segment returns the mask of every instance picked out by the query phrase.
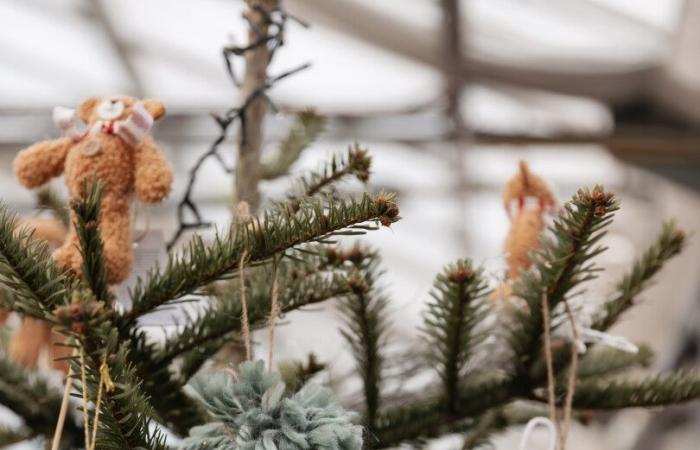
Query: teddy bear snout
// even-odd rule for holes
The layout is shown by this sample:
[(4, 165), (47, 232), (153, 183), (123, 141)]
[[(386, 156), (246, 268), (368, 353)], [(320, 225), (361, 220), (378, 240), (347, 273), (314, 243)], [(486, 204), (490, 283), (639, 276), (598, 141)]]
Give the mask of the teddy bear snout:
[(122, 114), (125, 108), (124, 103), (117, 99), (108, 99), (100, 103), (97, 108), (97, 114), (100, 119), (107, 120), (111, 120), (119, 118)]

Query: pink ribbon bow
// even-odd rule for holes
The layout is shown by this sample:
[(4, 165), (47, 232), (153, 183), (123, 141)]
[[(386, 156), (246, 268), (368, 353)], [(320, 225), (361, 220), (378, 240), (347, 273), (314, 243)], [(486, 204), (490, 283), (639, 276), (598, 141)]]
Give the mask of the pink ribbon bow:
[(91, 134), (103, 133), (116, 135), (129, 145), (133, 147), (137, 145), (146, 137), (153, 125), (154, 121), (153, 117), (145, 108), (141, 102), (137, 102), (134, 106), (132, 114), (125, 120), (103, 121), (96, 121), (90, 129), (81, 132), (77, 127), (75, 122), (76, 110), (59, 106), (55, 107), (53, 111), (53, 120), (57, 127), (62, 131), (63, 135), (76, 141), (83, 139), (86, 135)]

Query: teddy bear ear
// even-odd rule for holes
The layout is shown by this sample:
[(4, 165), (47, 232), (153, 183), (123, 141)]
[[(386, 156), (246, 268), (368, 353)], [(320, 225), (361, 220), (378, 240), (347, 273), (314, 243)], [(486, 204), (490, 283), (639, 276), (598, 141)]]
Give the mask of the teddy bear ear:
[(78, 115), (81, 120), (85, 123), (89, 123), (92, 113), (94, 109), (101, 99), (97, 97), (89, 97), (81, 102), (78, 108)]
[(157, 120), (165, 114), (165, 108), (163, 103), (161, 100), (153, 99), (144, 99), (140, 101), (144, 106), (146, 110), (150, 113), (154, 120)]

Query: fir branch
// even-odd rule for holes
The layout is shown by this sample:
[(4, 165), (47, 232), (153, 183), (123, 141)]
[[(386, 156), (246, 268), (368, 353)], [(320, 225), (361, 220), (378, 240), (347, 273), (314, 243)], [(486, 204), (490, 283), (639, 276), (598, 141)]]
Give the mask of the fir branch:
[[(236, 341), (240, 328), (241, 306), (238, 279), (214, 287), (211, 292), (215, 297), (212, 304), (197, 316), (189, 319), (181, 332), (166, 341), (159, 353), (159, 364), (167, 364), (175, 358), (181, 358), (180, 374), (183, 384), (196, 373), (205, 361), (215, 354), (227, 342)], [(322, 251), (322, 245), (304, 246), (303, 251), (289, 253), (288, 258), (280, 262), (279, 271), (279, 282), (282, 289), (279, 301), (284, 314), (308, 305), (322, 302), (350, 292), (345, 279), (340, 273), (334, 273)], [(270, 274), (264, 266), (250, 270), (248, 291), (249, 321), (253, 328), (265, 325), (270, 307), (271, 293), (269, 286)]]
[(700, 374), (694, 371), (679, 371), (666, 374), (652, 376), (639, 380), (612, 381), (608, 380), (585, 380), (578, 383), (574, 398), (574, 407), (578, 409), (608, 410), (635, 407), (656, 407), (690, 401), (700, 398)]
[(261, 178), (267, 180), (274, 179), (287, 174), (292, 165), (296, 162), (304, 150), (312, 143), (316, 140), (323, 130), (325, 123), (325, 118), (311, 111), (305, 111), (296, 115), (295, 121), (287, 135), (279, 144), (278, 153), (275, 160), (262, 165), (261, 169), (262, 173)]
[[(182, 390), (183, 381), (171, 371), (169, 367), (159, 362), (157, 356), (161, 350), (161, 345), (148, 341), (145, 333), (141, 330), (134, 330), (129, 340), (130, 345), (129, 358), (134, 364), (137, 377), (143, 381), (141, 387), (144, 393), (148, 396), (162, 423), (166, 425), (175, 433), (181, 436), (186, 435), (189, 429), (204, 422), (205, 418), (204, 412), (191, 397)], [(195, 353), (203, 349), (199, 348), (191, 353)]]
[[(152, 418), (158, 417), (148, 398), (141, 389), (142, 380), (136, 375), (136, 368), (129, 362), (128, 353), (128, 343), (124, 343), (109, 357), (109, 372), (115, 386), (114, 392), (105, 391), (102, 403), (100, 420), (97, 437), (97, 448), (118, 450), (127, 449), (143, 449), (166, 450), (165, 437), (154, 424)], [(93, 402), (96, 397), (100, 374), (101, 359), (94, 353), (88, 358), (89, 374), (89, 397)], [(115, 343), (116, 333), (112, 333), (111, 345)]]
[(380, 448), (393, 447), (404, 441), (438, 436), (458, 428), (464, 428), (465, 422), (471, 417), (479, 416), (492, 408), (508, 402), (513, 394), (513, 380), (496, 373), (479, 373), (471, 376), (461, 384), (456, 409), (452, 414), (445, 414), (444, 399), (442, 394), (418, 403), (407, 404), (381, 413), (377, 419), (377, 427), (375, 432), (377, 440), (375, 447)]
[[(175, 402), (167, 403), (174, 396), (186, 399), (180, 390), (170, 382), (170, 374), (156, 371), (144, 373), (143, 366), (149, 362), (148, 357), (137, 360), (141, 367), (128, 357), (130, 349), (141, 343), (138, 339), (123, 339), (115, 323), (115, 312), (111, 306), (112, 295), (107, 282), (102, 241), (98, 225), (102, 190), (101, 184), (96, 178), (89, 184), (85, 179), (82, 195), (71, 204), (76, 218), (75, 225), (83, 261), (83, 277), (88, 288), (75, 293), (71, 303), (56, 310), (56, 318), (64, 324), (66, 334), (79, 345), (84, 355), (85, 367), (80, 367), (73, 357), (73, 373), (87, 372), (88, 383), (79, 388), (86, 391), (87, 398), (95, 404), (98, 394), (102, 399), (100, 407), (100, 423), (97, 436), (98, 448), (129, 448), (166, 449), (164, 438), (157, 427), (151, 430), (153, 419), (159, 417), (145, 392), (145, 387), (176, 388), (157, 397), (158, 404), (171, 407)], [(100, 381), (104, 376), (103, 364), (115, 386), (113, 390), (105, 390), (99, 395)], [(175, 415), (185, 409), (185, 405), (179, 403), (174, 409)], [(167, 409), (169, 418), (174, 412)], [(148, 381), (144, 383), (138, 372)]]
[[(161, 348), (153, 356), (156, 366), (166, 366), (176, 358), (182, 356), (190, 360), (186, 364), (187, 371), (181, 375), (185, 383), (203, 361), (212, 355), (227, 341), (232, 339), (240, 330), (241, 305), (237, 285), (233, 282), (226, 290), (220, 293), (214, 303), (195, 318), (191, 318), (181, 331), (165, 341)], [(350, 292), (343, 274), (317, 273), (309, 266), (310, 258), (299, 262), (295, 260), (280, 262), (279, 273), (281, 290), (279, 299), (282, 315), (310, 304), (318, 303)], [(263, 326), (266, 322), (270, 306), (269, 273), (263, 268), (258, 268), (249, 274), (250, 285), (248, 291), (248, 311), (250, 324), (254, 327)], [(324, 263), (318, 257), (318, 265)]]
[[(206, 309), (197, 316), (190, 319), (181, 330), (171, 336), (162, 344), (149, 343), (138, 329), (131, 332), (130, 341), (135, 342), (130, 352), (131, 360), (136, 362), (137, 374), (144, 380), (143, 388), (166, 424), (179, 434), (183, 434), (193, 426), (201, 424), (203, 420), (201, 412), (195, 403), (182, 392), (181, 387), (198, 371), (202, 364), (215, 354), (225, 343), (236, 339), (240, 326), (241, 305), (238, 296), (239, 291), (234, 280), (215, 287), (213, 291), (224, 289), (220, 292), (211, 292), (219, 297)], [(280, 301), (285, 313), (347, 292), (346, 282), (338, 275), (318, 272), (326, 263), (326, 257), (319, 254), (319, 246), (306, 249), (316, 254), (303, 253), (283, 262), (280, 269), (281, 285), (286, 287), (281, 293)], [(253, 326), (262, 326), (266, 321), (270, 303), (269, 274), (265, 267), (255, 267), (248, 278), (251, 283), (249, 294), (250, 319)], [(179, 359), (179, 374), (173, 374), (169, 369), (170, 364), (175, 358)]]
[(454, 411), (457, 405), (459, 381), (474, 348), (486, 335), (475, 331), (476, 326), (486, 315), (486, 306), (483, 300), (487, 292), (487, 286), (480, 271), (475, 271), (469, 260), (459, 260), (454, 264), (447, 266), (434, 282), (434, 289), (431, 295), (433, 300), (427, 304), (428, 309), (424, 317), (423, 333), (429, 346), (428, 357), (431, 364), (437, 370), (443, 385), (447, 411)]
[[(53, 387), (37, 373), (18, 367), (4, 356), (0, 360), (0, 404), (10, 409), (22, 418), (26, 429), (12, 430), (3, 430), (1, 442), (23, 435), (42, 435), (49, 436), (53, 434), (62, 399), (62, 393)], [(63, 440), (67, 443), (74, 442), (82, 436), (78, 427), (72, 420), (68, 420), (64, 431)]]
[(469, 429), (463, 441), (462, 450), (468, 450), (478, 448), (488, 444), (490, 436), (497, 431), (505, 428), (510, 425), (504, 413), (503, 408), (495, 408), (486, 412), (477, 418), (474, 423)]
[(151, 430), (152, 419), (158, 416), (141, 388), (143, 382), (136, 376), (136, 370), (128, 358), (129, 341), (120, 343), (119, 334), (113, 324), (111, 310), (102, 302), (96, 301), (90, 289), (76, 292), (71, 304), (56, 309), (56, 317), (64, 324), (63, 333), (78, 344), (85, 356), (83, 369), (77, 357), (70, 357), (73, 373), (79, 374), (85, 369), (87, 385), (78, 385), (77, 397), (82, 398), (83, 389), (86, 389), (87, 399), (94, 404), (96, 401), (102, 363), (106, 363), (110, 378), (114, 383), (115, 388), (111, 391), (106, 390), (103, 394), (100, 410), (100, 421), (97, 437), (97, 448), (114, 449), (165, 449), (164, 441), (157, 428)]
[(325, 192), (336, 183), (344, 178), (353, 176), (365, 184), (368, 180), (370, 175), (371, 159), (366, 149), (362, 149), (358, 143), (348, 149), (347, 157), (333, 155), (330, 161), (326, 163), (319, 171), (312, 172), (308, 175), (300, 178), (297, 182), (299, 194), (289, 195), (287, 206), (292, 210), (296, 212), (302, 204), (305, 198), (315, 196)]
[(95, 300), (91, 290), (86, 289), (76, 292), (71, 303), (56, 310), (56, 316), (63, 326), (60, 330), (82, 350), (85, 366), (81, 368), (81, 362), (77, 356), (70, 357), (73, 374), (80, 374), (85, 371), (87, 384), (79, 386), (77, 395), (82, 399), (82, 393), (85, 388), (88, 400), (95, 405), (100, 378), (105, 376), (102, 367), (104, 362), (109, 377), (113, 382), (114, 388), (103, 391), (97, 439), (97, 449), (165, 449), (164, 439), (153, 420), (159, 417), (143, 390), (143, 381), (137, 374), (135, 366), (129, 356), (129, 348), (134, 342), (120, 340), (118, 332), (113, 322), (112, 310), (102, 302)]
[(288, 392), (296, 392), (312, 378), (312, 377), (326, 368), (326, 364), (318, 361), (315, 353), (310, 353), (307, 358), (306, 362), (299, 360), (283, 361), (278, 364), (278, 368), (281, 379), (286, 385)]
[(553, 237), (543, 237), (541, 248), (532, 255), (533, 269), (522, 273), (513, 288), (513, 293), (526, 301), (528, 308), (513, 310), (514, 320), (509, 340), (516, 356), (515, 363), (517, 373), (521, 376), (526, 376), (531, 366), (537, 359), (542, 347), (543, 321), (541, 312), (543, 299), (546, 295), (550, 311), (566, 299), (568, 294), (577, 286), (584, 282), (595, 278), (595, 272), (601, 270), (589, 261), (606, 249), (597, 244), (605, 234), (604, 228), (611, 223), (613, 214), (619, 207), (612, 193), (605, 192), (601, 186), (597, 186), (591, 191), (581, 188), (566, 205), (550, 229)]
[[(344, 317), (345, 327), (340, 332), (351, 347), (357, 370), (362, 380), (365, 403), (365, 423), (371, 435), (376, 425), (376, 420), (380, 406), (382, 377), (384, 362), (382, 348), (385, 344), (388, 326), (387, 313), (388, 297), (375, 285), (379, 276), (378, 259), (370, 252), (356, 247), (345, 255), (348, 260), (353, 259), (354, 268), (348, 278), (347, 283), (351, 293), (343, 297), (338, 306)], [(356, 252), (357, 256), (349, 256)]]
[(588, 378), (609, 375), (638, 366), (647, 367), (652, 361), (654, 356), (653, 352), (648, 346), (642, 345), (637, 353), (633, 353), (602, 346), (595, 346), (589, 349), (584, 356), (580, 360), (577, 373), (579, 378)]
[(87, 285), (92, 291), (96, 298), (109, 303), (112, 297), (107, 280), (105, 266), (103, 244), (99, 229), (100, 209), (103, 188), (101, 182), (94, 178), (88, 188), (87, 178), (83, 184), (82, 196), (78, 199), (73, 201), (71, 205), (76, 217), (75, 224), (76, 232), (78, 236), (83, 263), (83, 276)]
[(227, 238), (217, 237), (213, 244), (207, 246), (200, 236), (196, 236), (189, 242), (182, 256), (170, 258), (164, 270), (157, 268), (149, 273), (145, 281), (140, 279), (131, 294), (133, 307), (122, 318), (122, 326), (132, 324), (136, 318), (166, 303), (197, 292), (202, 287), (226, 276), (231, 276), (239, 266), (241, 254), (246, 253), (251, 266), (266, 261), (274, 255), (311, 241), (326, 242), (335, 235), (354, 234), (363, 231), (351, 228), (367, 222), (380, 221), (387, 226), (398, 219), (398, 208), (393, 201), (393, 195), (372, 197), (365, 194), (361, 200), (340, 200), (326, 205), (319, 199), (307, 199), (297, 213), (266, 214), (263, 221), (256, 221), (252, 224), (234, 224)]
[(22, 427), (14, 429), (9, 427), (5, 425), (0, 425), (0, 448), (4, 448), (33, 438), (37, 435), (28, 429)]
[(681, 251), (685, 242), (685, 233), (676, 226), (674, 221), (665, 222), (661, 232), (652, 246), (645, 251), (640, 258), (635, 261), (629, 273), (624, 276), (617, 286), (617, 294), (605, 303), (603, 310), (593, 323), (592, 328), (600, 330), (606, 330), (612, 326), (627, 309), (634, 305), (636, 297), (645, 289), (655, 274), (659, 272), (666, 262)]
[(17, 221), (15, 215), (9, 212), (8, 207), (0, 203), (0, 283), (12, 292), (12, 302), (4, 302), (3, 307), (40, 319), (44, 319), (48, 311), (52, 311), (56, 306), (65, 303), (71, 289), (70, 283), (65, 276), (58, 271), (52, 259), (47, 257), (47, 243), (32, 239), (32, 232), (24, 228), (17, 229)]
[[(102, 329), (102, 334), (87, 333), (85, 336), (91, 340), (85, 342), (86, 347), (92, 350), (92, 359), (99, 360), (97, 355), (109, 351), (106, 347), (115, 348), (106, 337), (118, 332), (113, 322), (113, 310), (103, 306), (111, 304), (112, 296), (107, 282), (104, 264), (103, 246), (98, 225), (101, 194), (101, 183), (94, 179), (89, 189), (87, 183), (83, 186), (83, 195), (71, 205), (76, 216), (76, 232), (79, 238), (81, 254), (83, 255), (83, 276), (92, 293), (92, 298), (87, 301), (102, 306), (103, 314), (96, 318), (97, 324), (90, 325), (90, 329)], [(172, 374), (165, 368), (154, 366), (153, 359), (154, 346), (148, 343), (142, 331), (131, 329), (128, 334), (123, 329), (120, 337), (129, 350), (130, 358), (129, 377), (133, 376), (139, 379), (138, 392), (132, 387), (128, 395), (144, 397), (140, 401), (148, 403), (151, 398), (152, 405), (148, 405), (150, 415), (155, 409), (160, 412), (160, 420), (169, 426), (177, 433), (185, 434), (189, 428), (202, 422), (203, 416), (194, 403), (182, 392), (180, 384), (173, 380)], [(153, 436), (136, 431), (141, 435), (136, 437), (124, 436), (129, 440), (150, 442), (156, 445), (158, 440)], [(73, 331), (89, 328), (83, 324), (74, 322), (69, 326)], [(124, 430), (112, 429), (113, 436), (124, 434)], [(95, 303), (94, 299), (105, 300)]]

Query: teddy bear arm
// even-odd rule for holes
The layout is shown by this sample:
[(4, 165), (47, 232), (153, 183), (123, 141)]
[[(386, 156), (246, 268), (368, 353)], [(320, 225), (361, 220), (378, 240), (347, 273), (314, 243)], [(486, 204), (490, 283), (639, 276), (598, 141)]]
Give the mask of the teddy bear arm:
[(160, 150), (156, 145), (152, 138), (148, 137), (136, 148), (135, 157), (135, 191), (138, 198), (147, 203), (156, 203), (161, 201), (169, 195), (173, 179), (173, 175), (171, 167)]
[(64, 169), (64, 163), (69, 150), (73, 146), (73, 141), (69, 138), (58, 138), (60, 139), (41, 141), (19, 152), (14, 161), (14, 172), (19, 182), (26, 187), (33, 188), (42, 185), (51, 179), (60, 175)]

